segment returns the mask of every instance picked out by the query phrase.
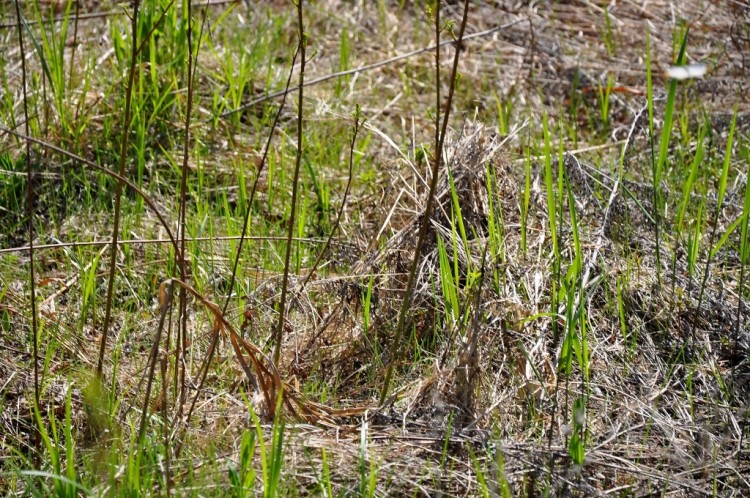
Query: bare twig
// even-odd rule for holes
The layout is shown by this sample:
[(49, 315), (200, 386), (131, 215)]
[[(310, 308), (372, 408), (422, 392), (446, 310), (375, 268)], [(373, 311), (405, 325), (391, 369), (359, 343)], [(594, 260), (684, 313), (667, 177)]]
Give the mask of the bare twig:
[[(416, 275), (432, 212), (438, 176), (442, 162), (442, 152), (454, 94), (455, 90), (458, 65), (468, 14), (469, 0), (465, 0), (464, 9), (455, 52), (445, 113), (441, 129), (436, 129), (436, 145), (432, 168), (432, 174), (425, 212), (421, 220), (420, 228), (412, 262), (406, 289), (399, 314), (393, 346), (393, 357), (388, 366), (380, 397), (380, 404), (383, 405), (387, 397), (394, 366), (400, 361), (401, 348), (400, 343), (404, 330), (416, 279)], [(439, 17), (440, 9), (440, 0), (436, 4), (435, 22), (436, 30), (436, 82), (437, 105), (436, 112), (436, 128), (440, 128), (440, 103), (439, 88), (440, 84), (439, 71), (440, 65), (439, 61), (440, 33), (442, 28)]]
[(303, 0), (297, 0), (297, 11), (299, 35), (300, 69), (298, 91), (297, 147), (295, 168), (293, 180), (290, 218), (288, 224), (287, 243), (285, 257), (284, 274), (283, 274), (281, 295), (279, 305), (279, 319), (275, 336), (275, 343), (273, 359), (275, 365), (279, 363), (285, 320), (285, 314), (286, 296), (288, 288), (288, 278), (292, 245), (292, 238), (295, 225), (295, 217), (298, 192), (299, 174), (303, 151), (302, 141), (303, 127), (303, 97), (306, 44), (307, 40), (304, 29), (303, 10)]
[[(189, 1), (186, 5), (188, 62), (187, 69), (187, 103), (183, 141), (183, 158), (181, 168), (181, 174), (179, 204), (179, 239), (180, 249), (179, 253), (175, 253), (175, 257), (180, 273), (180, 277), (183, 282), (188, 282), (186, 264), (186, 257), (185, 250), (187, 179), (190, 150), (190, 125), (193, 101), (193, 43), (192, 33), (193, 29), (191, 5)], [(181, 286), (179, 297), (178, 327), (175, 362), (176, 373), (179, 372), (180, 386), (180, 393), (177, 411), (177, 420), (181, 417), (186, 391), (185, 381), (186, 371), (185, 357), (187, 353), (187, 296), (185, 288)]]
[(170, 459), (171, 461), (171, 453), (169, 441), (170, 427), (168, 413), (168, 397), (167, 388), (168, 382), (167, 378), (168, 362), (168, 354), (163, 354), (160, 359), (160, 367), (162, 384), (161, 387), (161, 405), (162, 413), (163, 435), (164, 452), (165, 484), (166, 496), (170, 496), (171, 476)]
[(71, 49), (71, 53), (69, 71), (68, 87), (72, 88), (74, 68), (75, 55), (78, 41), (78, 25), (80, 17), (80, 0), (75, 0), (74, 29), (73, 39)]
[(161, 284), (159, 291), (160, 313), (159, 323), (147, 364), (147, 370), (146, 377), (147, 381), (139, 428), (139, 443), (144, 441), (146, 421), (148, 417), (149, 403), (156, 363), (157, 361), (159, 347), (166, 317), (172, 301), (173, 291), (173, 285), (172, 281), (168, 281)]
[[(179, 258), (178, 264), (182, 281), (187, 282), (186, 233), (187, 185), (187, 177), (190, 148), (190, 128), (192, 115), (194, 84), (198, 53), (193, 54), (192, 32), (193, 28), (192, 19), (191, 4), (187, 3), (187, 20), (188, 66), (187, 70), (188, 80), (188, 97), (184, 131), (183, 158), (181, 175), (179, 221), (180, 253), (175, 253), (175, 258)], [(187, 351), (187, 296), (185, 288), (181, 286), (179, 298), (179, 321), (175, 361), (175, 376), (179, 371), (180, 391), (176, 420), (180, 419), (182, 414), (186, 395), (186, 374), (187, 366), (185, 362)], [(204, 9), (196, 50), (200, 49), (206, 18)], [(169, 335), (166, 346), (169, 347)]]
[[(26, 140), (26, 155), (25, 159), (27, 172), (26, 191), (28, 233), (29, 241), (29, 270), (31, 301), (32, 323), (34, 378), (34, 395), (35, 405), (39, 407), (39, 370), (37, 314), (34, 258), (34, 200), (33, 171), (30, 142)], [(18, 0), (14, 2), (18, 28), (17, 33), (21, 55), (23, 106), (25, 121), (25, 135), (29, 135), (29, 123), (27, 95), (27, 79), (24, 47), (20, 8)], [(37, 436), (37, 445), (41, 441)]]
[[(105, 314), (96, 371), (97, 377), (101, 378), (105, 351), (111, 318), (111, 312), (114, 290), (117, 250), (117, 240), (119, 236), (121, 209), (122, 184), (118, 182), (115, 188), (115, 196), (114, 215), (112, 235), (112, 245), (110, 253), (110, 261), (105, 308)], [(134, 0), (131, 28), (131, 34), (132, 40), (130, 65), (126, 87), (126, 97), (125, 109), (122, 122), (122, 131), (120, 148), (119, 175), (124, 178), (125, 170), (125, 163), (127, 155), (127, 148), (131, 119), (132, 91), (135, 74), (138, 44), (137, 39), (137, 23), (140, 0)]]

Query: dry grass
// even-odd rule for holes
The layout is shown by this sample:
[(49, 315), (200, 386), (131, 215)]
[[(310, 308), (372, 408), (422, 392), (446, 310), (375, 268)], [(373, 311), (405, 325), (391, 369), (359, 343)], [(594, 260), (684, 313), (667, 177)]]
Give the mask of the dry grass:
[[(196, 377), (212, 333), (228, 334), (255, 354), (255, 371), (269, 396), (286, 386), (285, 489), (290, 495), (317, 492), (321, 473), (320, 449), (326, 449), (337, 494), (359, 493), (360, 458), (377, 469), (376, 494), (481, 495), (483, 480), (494, 494), (507, 479), (514, 495), (555, 494), (645, 496), (741, 496), (750, 492), (748, 451), (750, 311), (743, 309), (744, 328), (734, 336), (739, 287), (738, 230), (716, 257), (698, 313), (699, 278), (690, 275), (685, 255), (677, 259), (675, 288), (657, 284), (654, 229), (645, 213), (653, 212), (645, 79), (645, 25), (650, 29), (658, 89), (672, 60), (679, 18), (691, 22), (688, 61), (709, 61), (708, 77), (680, 89), (687, 126), (695, 129), (704, 111), (712, 124), (716, 149), (722, 152), (732, 110), (737, 108), (737, 135), (748, 141), (750, 67), (750, 8), (739, 2), (582, 2), (558, 3), (475, 2), (470, 13), (470, 34), (515, 21), (510, 27), (467, 42), (460, 61), (461, 79), (444, 157), (451, 170), (469, 240), (468, 247), (452, 245), (452, 198), (446, 170), (439, 177), (438, 201), (419, 269), (406, 351), (388, 407), (377, 409), (377, 394), (393, 352), (392, 335), (425, 202), (429, 156), (419, 152), (432, 141), (433, 54), (427, 53), (350, 76), (336, 97), (334, 79), (306, 89), (306, 127), (319, 130), (347, 130), (353, 105), (360, 104), (372, 138), (365, 154), (373, 166), (356, 186), (324, 265), (300, 294), (293, 294), (315, 256), (289, 277), (292, 293), (281, 359), (275, 366), (267, 357), (282, 273), (262, 259), (283, 251), (270, 232), (249, 243), (243, 276), (249, 291), (218, 326), (220, 311), (191, 300), (189, 372)], [(40, 309), (47, 341), (56, 338), (57, 349), (50, 357), (42, 399), (46, 416), (63, 418), (65, 393), (72, 386), (73, 425), (80, 431), (78, 445), (93, 454), (106, 444), (94, 442), (100, 429), (80, 387), (95, 364), (100, 331), (94, 319), (78, 325), (81, 303), (77, 291), (99, 246), (79, 254), (63, 244), (39, 255)], [(542, 111), (564, 132), (564, 163), (580, 227), (590, 367), (588, 383), (577, 368), (565, 379), (558, 368), (561, 344), (548, 313), (554, 274), (540, 133)], [(119, 356), (104, 367), (121, 404), (116, 421), (143, 403), (140, 382), (159, 317), (157, 290), (169, 260), (167, 244), (136, 242), (165, 236), (151, 215), (143, 213), (121, 262), (113, 330)], [(241, 392), (252, 388), (229, 341), (222, 341), (184, 438), (184, 453), (173, 463), (176, 486), (191, 495), (188, 468), (205, 469), (199, 494), (222, 494), (228, 462), (238, 460), (239, 436), (251, 423)], [(307, 9), (314, 55), (305, 72), (310, 81), (337, 70), (342, 27), (351, 34), (350, 68), (368, 64), (431, 45), (426, 14), (410, 2), (401, 10), (390, 2), (381, 18), (374, 3), (322, 0)], [(23, 245), (22, 231), (0, 233), (0, 309), (8, 325), (0, 329), (0, 448), (27, 452), (34, 426), (29, 403), (33, 396), (28, 325), (27, 252), (7, 249)], [(230, 19), (210, 34), (217, 51), (201, 49), (195, 133), (214, 184), (199, 193), (217, 206), (225, 189), (233, 206), (240, 204), (235, 160), (257, 162), (264, 130), (257, 129), (257, 106), (244, 112), (236, 125), (224, 120), (214, 130), (209, 107), (225, 47), (221, 37), (234, 30), (268, 27), (260, 4), (234, 5)], [(219, 237), (231, 223), (218, 217), (214, 235), (191, 252), (192, 274), (206, 283), (195, 293), (219, 304), (225, 297), (235, 247)], [(438, 239), (443, 241), (464, 282), (485, 264), (481, 285), (464, 288), (463, 302), (472, 317), (464, 328), (445, 319), (447, 305), (441, 293)], [(55, 222), (55, 237), (63, 241), (108, 239), (111, 213), (93, 205)], [(748, 165), (736, 158), (719, 220), (720, 233), (741, 215)], [(586, 395), (586, 458), (583, 467), (574, 466), (568, 453), (574, 399)], [(155, 152), (149, 165), (156, 199), (165, 213), (177, 213), (175, 186), (167, 184), (169, 161)], [(493, 171), (496, 210), (503, 218), (503, 258), (486, 260), (490, 215), (486, 171)], [(105, 134), (113, 98), (91, 103), (90, 132), (75, 148), (95, 159), (96, 133)], [(110, 46), (98, 19), (80, 19), (81, 51), (104, 57)], [(276, 49), (268, 81), (254, 81), (244, 98), (247, 103), (286, 79), (282, 47)], [(340, 164), (322, 164), (319, 175), (339, 204), (346, 179), (344, 154)], [(1, 30), (10, 88), (19, 91), (18, 54), (10, 29)], [(499, 134), (494, 94), (513, 102), (515, 120), (508, 134)], [(527, 251), (521, 245), (526, 149), (531, 146)], [(610, 75), (614, 80), (608, 128), (597, 116), (597, 94)], [(296, 43), (284, 2), (268, 2), (270, 17), (278, 16), (284, 41)], [(558, 235), (566, 263), (574, 256), (573, 234), (567, 211)], [(702, 355), (697, 363), (676, 354), (694, 329)], [(283, 114), (277, 139), (293, 142), (295, 110), (290, 106)], [(257, 212), (256, 226), (287, 218), (284, 206)], [(363, 322), (363, 296), (372, 280), (372, 304), (367, 334)], [(277, 186), (261, 179), (258, 205), (265, 206)], [(41, 178), (40, 216), (45, 217), (45, 196), (58, 177)], [(69, 174), (70, 165), (50, 156), (46, 173)], [(11, 456), (0, 457), (0, 490), (9, 481)], [(274, 405), (258, 396), (251, 402), (270, 422)], [(304, 233), (305, 244), (322, 248), (326, 233)], [(638, 337), (635, 346), (623, 337), (618, 287), (627, 329)], [(17, 155), (21, 144), (4, 135), (0, 149)], [(717, 199), (709, 191), (704, 212), (713, 217)], [(56, 141), (55, 119), (50, 119), (45, 140)], [(81, 14), (103, 10), (97, 2), (81, 5)], [(290, 153), (279, 145), (274, 152), (291, 167)], [(624, 178), (618, 178), (617, 164), (624, 145)], [(174, 153), (181, 145), (165, 138), (164, 150)], [(580, 98), (579, 115), (571, 115), (571, 97)], [(209, 10), (214, 20), (229, 7), (222, 4)], [(106, 269), (98, 269), (98, 286), (105, 287)], [(474, 337), (478, 348), (467, 357), (469, 337)], [(457, 5), (445, 7), (447, 17), (458, 17)], [(448, 65), (454, 47), (446, 46), (442, 60)], [(700, 258), (694, 275), (703, 275), (705, 258)], [(657, 118), (665, 97), (656, 91)], [(165, 129), (180, 130), (179, 115)], [(606, 34), (604, 10), (608, 11), (611, 35)], [(673, 233), (661, 245), (671, 250)], [(10, 227), (14, 216), (0, 212)], [(54, 240), (40, 232), (38, 243)], [(662, 261), (665, 280), (672, 270)]]

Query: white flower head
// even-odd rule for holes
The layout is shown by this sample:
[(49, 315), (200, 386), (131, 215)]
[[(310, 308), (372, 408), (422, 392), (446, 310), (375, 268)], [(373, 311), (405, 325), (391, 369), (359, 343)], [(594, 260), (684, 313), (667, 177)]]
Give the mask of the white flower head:
[(705, 74), (707, 70), (707, 67), (705, 63), (696, 63), (682, 66), (671, 66), (666, 72), (666, 76), (671, 79), (680, 80), (702, 78)]

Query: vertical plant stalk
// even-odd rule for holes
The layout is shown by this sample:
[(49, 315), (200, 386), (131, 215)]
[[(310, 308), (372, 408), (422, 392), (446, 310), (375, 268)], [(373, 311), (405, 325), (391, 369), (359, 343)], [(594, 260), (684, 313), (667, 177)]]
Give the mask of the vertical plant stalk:
[[(39, 127), (44, 138), (48, 138), (48, 130), (50, 121), (49, 116), (50, 105), (48, 105), (47, 88), (46, 82), (49, 80), (52, 86), (52, 81), (48, 72), (43, 70), (41, 79), (42, 83), (42, 97), (43, 131), (41, 124)], [(50, 29), (54, 32), (54, 22), (50, 21)], [(42, 150), (42, 154), (43, 158), (46, 158), (46, 150)], [(41, 29), (44, 29), (43, 24), (40, 22)], [(40, 57), (45, 65), (44, 57)], [(31, 33), (27, 24), (26, 26), (27, 30)], [(38, 108), (38, 99), (35, 103)]]
[[(277, 112), (269, 134), (257, 173), (247, 201), (242, 233), (240, 238), (235, 256), (234, 264), (229, 286), (229, 291), (222, 309), (222, 317), (226, 314), (231, 298), (236, 278), (238, 266), (244, 242), (249, 226), (249, 220), (252, 205), (259, 181), (265, 165), (274, 133), (285, 105), (295, 64), (299, 50), (298, 48), (294, 53), (290, 70), (286, 85), (286, 91), (283, 96), (281, 104)], [(219, 334), (214, 334), (210, 344), (204, 361), (199, 374), (200, 379), (196, 393), (186, 415), (184, 424), (187, 426), (196, 405), (197, 401), (206, 379), (209, 366), (213, 358), (219, 337)], [(174, 454), (178, 459), (181, 447), (181, 443), (179, 442)], [(178, 441), (182, 441), (181, 437)]]
[(170, 455), (171, 453), (169, 441), (170, 428), (168, 413), (168, 395), (167, 391), (168, 381), (168, 354), (164, 353), (160, 359), (160, 370), (162, 383), (161, 388), (161, 402), (163, 430), (164, 457), (165, 467), (165, 484), (166, 496), (170, 497), (171, 477), (171, 468)]
[(411, 301), (416, 279), (416, 275), (432, 212), (438, 176), (442, 162), (442, 152), (454, 94), (458, 69), (458, 65), (468, 14), (469, 0), (465, 0), (463, 13), (454, 57), (444, 118), (440, 127), (440, 64), (439, 59), (441, 26), (440, 21), (440, 0), (436, 4), (435, 15), (436, 47), (436, 116), (435, 155), (433, 162), (427, 203), (421, 222), (406, 289), (399, 314), (393, 346), (394, 352), (393, 357), (387, 368), (386, 375), (381, 392), (379, 403), (382, 407), (386, 400), (393, 371), (394, 365), (400, 361), (401, 351), (400, 343), (403, 335), (406, 322), (406, 316), (411, 305)]
[[(185, 122), (183, 152), (183, 159), (181, 169), (181, 176), (179, 206), (179, 236), (180, 252), (174, 255), (178, 260), (180, 279), (187, 284), (186, 253), (186, 203), (188, 166), (190, 150), (190, 127), (193, 99), (193, 72), (192, 17), (191, 1), (185, 3), (187, 22), (187, 36), (188, 56), (187, 79), (187, 104)], [(186, 393), (185, 379), (187, 366), (185, 358), (187, 351), (187, 294), (184, 287), (180, 287), (179, 299), (178, 328), (175, 367), (179, 374), (180, 393), (178, 405), (178, 420), (181, 416)]]
[[(186, 212), (186, 183), (189, 154), (189, 133), (193, 104), (194, 86), (197, 69), (197, 62), (207, 17), (206, 12), (208, 0), (203, 6), (201, 24), (197, 41), (195, 54), (192, 50), (192, 15), (188, 4), (188, 15), (189, 19), (188, 26), (189, 61), (188, 70), (188, 103), (186, 121), (184, 151), (182, 169), (181, 202), (180, 200), (182, 229), (181, 270), (186, 274), (185, 242)], [(178, 419), (182, 415), (186, 395), (185, 380), (187, 366), (184, 361), (187, 350), (187, 320), (186, 297), (180, 299), (182, 320), (181, 327), (183, 332), (182, 339), (182, 348), (183, 368), (181, 372), (181, 394), (178, 409)], [(185, 292), (185, 288), (181, 286), (181, 296)], [(180, 349), (178, 344), (178, 356)]]
[[(34, 247), (34, 228), (33, 224), (34, 212), (33, 200), (34, 202), (33, 168), (31, 158), (30, 140), (26, 140), (26, 158), (25, 156), (27, 178), (26, 189), (27, 216), (29, 244), (29, 270), (31, 301), (32, 323), (34, 379), (34, 395), (35, 405), (39, 407), (39, 366), (38, 343), (38, 333), (34, 260), (35, 262)], [(29, 137), (29, 121), (27, 97), (27, 81), (25, 55), (20, 8), (17, 0), (14, 1), (17, 21), (17, 31), (21, 60), (23, 103), (25, 134)], [(36, 442), (39, 443), (39, 437)]]
[(714, 242), (717, 234), (726, 188), (732, 152), (733, 140), (735, 131), (737, 112), (735, 111), (730, 127), (723, 166), (721, 175), (719, 179), (719, 188), (714, 223), (711, 233), (708, 253), (696, 308), (693, 317), (693, 321), (691, 329), (691, 358), (694, 359), (696, 337), (695, 336), (698, 318), (704, 295), (714, 251)]
[(303, 100), (305, 60), (306, 52), (306, 35), (304, 30), (303, 7), (303, 0), (297, 0), (297, 11), (299, 35), (299, 50), (301, 63), (300, 70), (298, 90), (297, 142), (297, 151), (293, 181), (290, 218), (288, 222), (288, 228), (284, 270), (283, 274), (281, 295), (279, 305), (279, 319), (275, 335), (275, 342), (273, 358), (274, 365), (279, 363), (285, 320), (286, 297), (288, 289), (288, 281), (293, 234), (295, 226), (295, 216), (298, 192), (299, 174), (302, 159), (303, 149), (302, 143), (303, 139)]
[(147, 381), (146, 388), (139, 427), (139, 435), (138, 439), (139, 443), (143, 443), (145, 432), (146, 421), (148, 417), (149, 403), (154, 376), (158, 353), (167, 313), (171, 306), (173, 291), (173, 281), (162, 283), (159, 290), (160, 312), (159, 323), (147, 364), (147, 370), (146, 377)]
[[(120, 223), (122, 186), (118, 181), (115, 187), (115, 196), (114, 217), (111, 248), (110, 253), (109, 271), (105, 307), (105, 315), (96, 372), (97, 377), (102, 378), (103, 364), (111, 317), (117, 254)], [(130, 65), (126, 87), (126, 101), (125, 112), (123, 116), (119, 166), (118, 171), (119, 176), (124, 177), (129, 132), (132, 101), (132, 94), (138, 49), (137, 36), (137, 23), (140, 0), (133, 0), (133, 10), (131, 27), (132, 47)]]
[(74, 32), (73, 39), (71, 48), (70, 67), (69, 71), (68, 88), (72, 89), (75, 55), (78, 41), (77, 37), (78, 33), (78, 24), (79, 18), (80, 0), (75, 0), (76, 4), (75, 3)]

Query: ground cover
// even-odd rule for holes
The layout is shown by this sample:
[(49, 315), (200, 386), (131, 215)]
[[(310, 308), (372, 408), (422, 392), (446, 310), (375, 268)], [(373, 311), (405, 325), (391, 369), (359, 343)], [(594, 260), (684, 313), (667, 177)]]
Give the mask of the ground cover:
[[(463, 35), (463, 2), (345, 2), (195, 2), (152, 1), (127, 4), (100, 2), (6, 3), (0, 6), (0, 425), (0, 488), (7, 495), (419, 495), (740, 496), (750, 491), (747, 442), (750, 411), (748, 298), (750, 123), (747, 100), (750, 9), (739, 2), (560, 2), (556, 3), (470, 2)], [(668, 68), (685, 64), (707, 73), (698, 79), (669, 79)]]

